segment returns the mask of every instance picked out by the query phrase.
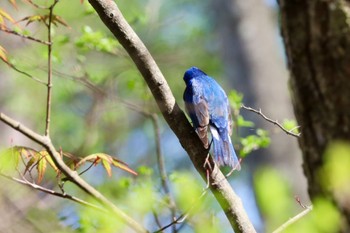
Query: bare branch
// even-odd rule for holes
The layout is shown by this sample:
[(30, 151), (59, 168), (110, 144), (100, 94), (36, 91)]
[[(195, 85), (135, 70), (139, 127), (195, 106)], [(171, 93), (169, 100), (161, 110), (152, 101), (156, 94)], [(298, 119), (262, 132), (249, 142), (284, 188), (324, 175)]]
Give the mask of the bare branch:
[(261, 109), (257, 110), (250, 107), (248, 107), (242, 104), (241, 107), (242, 108), (249, 111), (253, 112), (261, 116), (267, 121), (275, 125), (276, 125), (287, 134), (293, 136), (297, 138), (299, 138), (301, 134), (299, 132), (298, 134), (291, 132), (293, 131), (300, 126), (294, 128), (290, 130), (285, 129), (277, 120), (273, 120), (269, 118), (265, 115), (262, 113)]
[(33, 37), (18, 33), (18, 32), (5, 28), (1, 28), (0, 26), (0, 31), (1, 31), (11, 34), (18, 36), (25, 39), (37, 42), (45, 45), (49, 45), (50, 43), (46, 41), (41, 40)]
[[(205, 181), (206, 179), (206, 170), (203, 166), (208, 151), (203, 147), (202, 143), (184, 114), (177, 104), (168, 84), (153, 58), (143, 43), (126, 21), (119, 9), (114, 1), (106, 0), (88, 0), (99, 15), (101, 19), (114, 35), (125, 49), (133, 60), (143, 77), (151, 91), (166, 121), (179, 139), (181, 144), (187, 152), (194, 165)], [(246, 213), (239, 197), (235, 194), (230, 185), (212, 159), (210, 157), (209, 161), (213, 170), (209, 173), (210, 188), (224, 211), (231, 225), (236, 233), (245, 232), (256, 232)]]
[(29, 78), (41, 84), (46, 85), (47, 85), (46, 82), (43, 81), (35, 77), (28, 73), (17, 68), (16, 66), (9, 62), (5, 61), (4, 61), (8, 66), (19, 73), (24, 75)]
[(57, 167), (62, 171), (62, 173), (68, 177), (70, 181), (77, 185), (80, 188), (93, 197), (104, 206), (137, 232), (144, 233), (148, 232), (146, 229), (116, 206), (99, 192), (91, 186), (84, 180), (74, 171), (71, 170), (63, 161), (60, 155), (56, 150), (51, 141), (50, 137), (40, 135), (0, 112), (0, 121), (4, 122), (7, 125), (20, 132), (37, 143), (43, 146), (49, 153)]
[(47, 25), (48, 31), (48, 40), (49, 44), (47, 45), (48, 49), (48, 72), (47, 91), (46, 114), (46, 115), (45, 136), (49, 136), (50, 127), (51, 113), (51, 109), (52, 89), (52, 41), (52, 37), (51, 33), (52, 25), (52, 20), (54, 7), (55, 7), (59, 0), (55, 0), (53, 4), (48, 8), (49, 10), (49, 16)]
[(307, 206), (305, 210), (303, 210), (303, 211), (292, 218), (290, 219), (282, 225), (279, 227), (274, 231), (271, 233), (279, 233), (284, 231), (282, 230), (284, 230), (289, 226), (297, 221), (310, 212), (313, 208), (313, 206)]
[(158, 230), (153, 233), (158, 233), (163, 231), (171, 226), (175, 226), (177, 224), (184, 222), (191, 213), (191, 212), (199, 203), (205, 195), (207, 193), (208, 189), (207, 187), (202, 193), (199, 198), (195, 200), (195, 201), (185, 213), (181, 214), (178, 218), (174, 218), (174, 220), (170, 223)]
[(55, 196), (71, 200), (85, 206), (90, 207), (103, 212), (107, 212), (107, 210), (101, 207), (85, 201), (81, 199), (74, 196), (70, 195), (66, 193), (60, 193), (55, 191), (41, 186), (34, 183), (32, 183), (25, 179), (21, 179), (14, 177), (9, 176), (2, 173), (0, 173), (0, 176), (4, 177), (8, 179), (27, 186), (36, 190), (38, 190), (49, 194)]
[[(168, 197), (168, 202), (171, 213), (171, 219), (175, 219), (176, 217), (176, 208), (174, 199), (170, 191), (168, 178), (164, 162), (164, 158), (161, 149), (160, 137), (159, 120), (157, 114), (152, 114), (151, 117), (154, 127), (155, 137), (157, 157), (158, 167), (160, 175), (161, 181), (162, 186), (165, 193)], [(177, 232), (175, 224), (172, 227), (172, 232), (175, 233)]]

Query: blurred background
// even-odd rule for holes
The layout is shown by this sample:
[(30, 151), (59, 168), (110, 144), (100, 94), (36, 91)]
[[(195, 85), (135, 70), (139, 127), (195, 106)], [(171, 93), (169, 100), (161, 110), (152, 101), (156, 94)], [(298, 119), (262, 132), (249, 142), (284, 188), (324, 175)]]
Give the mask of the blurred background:
[[(104, 26), (88, 2), (60, 0), (53, 12), (63, 19), (53, 29), (53, 89), (51, 135), (54, 146), (77, 156), (84, 156), (99, 152), (110, 154), (125, 162), (140, 174), (137, 178), (117, 169), (113, 169), (113, 176), (109, 178), (102, 167), (95, 166), (82, 176), (124, 210), (152, 230), (158, 229), (155, 218), (165, 225), (171, 221), (168, 198), (162, 189), (157, 160), (153, 121), (149, 116), (154, 113), (159, 116), (160, 146), (169, 179), (171, 195), (175, 202), (177, 216), (187, 210), (206, 185), (200, 178), (178, 140), (164, 121), (143, 79), (133, 63), (121, 46)], [(228, 93), (242, 93), (244, 105), (259, 109), (272, 119), (282, 122), (293, 121), (294, 117), (288, 88), (288, 75), (278, 21), (279, 14), (277, 3), (272, 0), (201, 0), (183, 0), (175, 1), (153, 0), (115, 1), (128, 21), (149, 49), (168, 82), (180, 106), (184, 109), (182, 97), (185, 86), (182, 77), (188, 67), (197, 66), (216, 79)], [(270, 142), (267, 148), (254, 147), (247, 153), (242, 152), (243, 160), (242, 170), (229, 177), (230, 183), (241, 198), (250, 218), (258, 232), (270, 232), (303, 210), (295, 200), (297, 196), (305, 204), (309, 204), (306, 184), (301, 165), (302, 161), (296, 138), (292, 137), (254, 113), (241, 109), (239, 113), (247, 121), (254, 122), (244, 127), (237, 127), (233, 139), (238, 152), (243, 148), (241, 139), (257, 134), (257, 129), (266, 130)], [(41, 193), (0, 176), (0, 232), (132, 232), (121, 224), (67, 200)], [(4, 63), (0, 63), (0, 111), (10, 116), (39, 133), (44, 134), (46, 107), (46, 87), (30, 78), (17, 72)], [(47, 75), (47, 47), (0, 31), (0, 45), (6, 50), (9, 61), (18, 68), (45, 82)], [(208, 194), (203, 202), (185, 223), (175, 226), (183, 232), (232, 232), (228, 221), (212, 195)], [(43, 149), (4, 124), (0, 124), (0, 151), (16, 145), (31, 147), (37, 150)], [(48, 14), (46, 10), (36, 8), (27, 2), (17, 1), (17, 9), (7, 1), (0, 1), (0, 9), (18, 21), (28, 16)], [(47, 39), (47, 29), (43, 23), (23, 21), (16, 24), (7, 21), (7, 27), (43, 40)], [(58, 190), (54, 172), (48, 170), (41, 185)], [(67, 183), (64, 190), (83, 199), (87, 196), (71, 184)], [(17, 172), (7, 168), (1, 172), (11, 176), (18, 176)], [(32, 2), (48, 6), (52, 1), (39, 0)], [(164, 232), (175, 232), (172, 227)]]

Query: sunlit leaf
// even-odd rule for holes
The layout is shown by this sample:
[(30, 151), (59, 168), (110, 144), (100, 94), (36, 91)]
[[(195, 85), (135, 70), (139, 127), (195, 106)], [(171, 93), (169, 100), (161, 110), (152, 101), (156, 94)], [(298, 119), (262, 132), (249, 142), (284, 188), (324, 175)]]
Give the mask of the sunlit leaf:
[(53, 161), (50, 155), (49, 154), (46, 150), (43, 150), (38, 153), (49, 163), (49, 164), (55, 171), (57, 174), (59, 171), (59, 170), (56, 165)]
[(93, 49), (98, 51), (116, 54), (118, 43), (114, 38), (107, 37), (105, 34), (100, 31), (93, 31), (92, 27), (87, 26), (83, 26), (83, 35), (78, 39), (77, 39), (75, 43), (76, 47), (80, 49), (85, 52), (85, 51), (89, 51)]
[(44, 157), (40, 157), (39, 161), (38, 162), (37, 168), (38, 174), (37, 183), (41, 183), (42, 180), (44, 176), (47, 166), (47, 161)]
[(46, 19), (47, 19), (48, 15), (31, 15), (33, 16), (29, 16), (22, 18), (24, 19), (19, 20), (18, 22), (26, 21), (27, 22), (26, 25), (27, 26), (32, 23), (35, 22), (41, 22), (45, 23)]
[(270, 142), (270, 139), (267, 131), (261, 129), (257, 129), (256, 134), (257, 135), (250, 135), (246, 137), (240, 139), (241, 145), (242, 143), (242, 148), (240, 152), (240, 155), (243, 157), (252, 152), (261, 148), (265, 148), (269, 146)]
[(147, 166), (141, 165), (143, 166), (138, 167), (138, 172), (140, 175), (147, 176), (151, 176), (153, 173), (153, 169)]
[(10, 3), (17, 9), (19, 9), (17, 7), (16, 0), (9, 0)]
[(287, 130), (288, 131), (294, 132), (295, 133), (299, 133), (297, 122), (294, 120), (284, 119), (282, 124), (283, 128)]
[(14, 148), (9, 148), (11, 149), (8, 149), (0, 151), (0, 172), (9, 172), (16, 171), (14, 170), (18, 167), (19, 161), (19, 153), (15, 150), (12, 149)]
[(243, 117), (242, 115), (238, 115), (237, 118), (237, 125), (240, 127), (254, 127), (255, 123), (254, 125), (254, 122), (250, 121), (246, 121)]
[(111, 165), (108, 160), (103, 159), (102, 162), (102, 164), (106, 171), (108, 175), (108, 176), (112, 176), (112, 172)]
[[(112, 165), (119, 168), (132, 174), (137, 175), (137, 172), (133, 171), (132, 169), (128, 167), (128, 165), (121, 161), (115, 158), (114, 157), (104, 153), (95, 153), (97, 154), (92, 154), (85, 157), (79, 161), (76, 165), (77, 168), (81, 166), (83, 164), (88, 161), (93, 163), (96, 164), (100, 163), (102, 160), (102, 164), (105, 168), (109, 176), (111, 173), (111, 171), (109, 171), (110, 167), (110, 165)], [(105, 164), (108, 163), (109, 165)]]
[(234, 90), (233, 90), (229, 92), (228, 98), (232, 108), (239, 111), (240, 107), (241, 107), (243, 98), (243, 94), (238, 92)]
[(7, 53), (5, 49), (1, 46), (0, 47), (0, 59), (4, 61), (6, 63), (8, 63)]
[(2, 9), (0, 7), (0, 23), (3, 23), (4, 19), (3, 21), (4, 18), (10, 21), (10, 22), (15, 23), (15, 20), (6, 12)]
[(138, 173), (130, 168), (129, 169), (128, 165), (121, 161), (115, 158), (111, 158), (113, 159), (112, 162), (112, 163), (114, 166), (126, 171), (134, 175), (138, 175)]
[(37, 160), (38, 161), (36, 157), (31, 157), (33, 158), (30, 158), (28, 162), (26, 164), (25, 169), (23, 173), (25, 175), (31, 168), (36, 162), (37, 164)]
[(36, 156), (38, 152), (39, 151), (37, 151), (33, 149), (28, 147), (17, 146), (13, 148), (15, 149), (13, 150), (17, 150), (20, 155), (20, 156), (24, 156), (26, 158), (31, 158)]
[(63, 18), (57, 15), (53, 15), (52, 18), (52, 23), (57, 26), (58, 26), (57, 23), (58, 23), (64, 26), (69, 28), (69, 26), (63, 19)]

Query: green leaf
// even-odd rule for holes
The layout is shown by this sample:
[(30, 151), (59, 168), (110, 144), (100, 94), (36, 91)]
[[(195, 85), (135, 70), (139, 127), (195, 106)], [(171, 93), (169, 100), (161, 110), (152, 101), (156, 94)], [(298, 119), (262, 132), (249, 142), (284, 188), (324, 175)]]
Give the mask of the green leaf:
[(102, 164), (106, 171), (108, 175), (109, 176), (111, 177), (112, 175), (111, 164), (109, 163), (110, 162), (104, 159), (102, 159)]
[(153, 173), (153, 169), (147, 166), (141, 166), (139, 167), (138, 168), (138, 172), (140, 175), (147, 176), (151, 176)]
[(83, 26), (83, 35), (78, 39), (75, 42), (76, 47), (80, 49), (85, 52), (93, 50), (110, 53), (115, 54), (117, 49), (118, 43), (114, 38), (112, 38), (105, 36), (102, 32), (98, 31), (93, 31), (91, 27), (87, 26)]
[(230, 91), (230, 92), (228, 96), (229, 101), (233, 110), (236, 112), (237, 111), (238, 113), (240, 109), (242, 104), (243, 98), (243, 94), (240, 93), (234, 90)]
[(238, 115), (237, 118), (237, 123), (238, 127), (253, 127), (255, 126), (254, 122), (250, 121), (246, 121), (243, 117), (242, 115)]
[(243, 158), (244, 157), (253, 151), (257, 150), (261, 148), (265, 148), (269, 146), (270, 142), (270, 139), (267, 131), (261, 129), (257, 129), (256, 134), (257, 135), (250, 135), (244, 138), (241, 138), (240, 141), (242, 145), (242, 150), (241, 148), (240, 154)]
[(298, 123), (294, 120), (284, 119), (282, 124), (283, 128), (294, 133), (298, 134), (299, 132), (297, 124)]

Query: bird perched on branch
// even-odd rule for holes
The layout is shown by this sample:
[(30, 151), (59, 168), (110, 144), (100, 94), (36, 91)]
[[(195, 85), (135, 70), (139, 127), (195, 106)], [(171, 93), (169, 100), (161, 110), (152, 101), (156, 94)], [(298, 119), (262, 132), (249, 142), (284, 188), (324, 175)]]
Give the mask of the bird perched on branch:
[[(240, 170), (240, 165), (232, 144), (230, 137), (232, 133), (232, 121), (231, 110), (227, 96), (221, 86), (213, 79), (197, 67), (191, 67), (184, 73), (184, 80), (186, 84), (186, 88), (183, 97), (185, 103), (186, 111), (189, 115), (192, 121), (193, 125), (203, 144), (207, 150), (213, 143), (213, 152), (215, 160), (219, 166), (227, 165), (236, 170)], [(211, 134), (211, 140), (209, 143), (208, 134), (208, 127)]]

